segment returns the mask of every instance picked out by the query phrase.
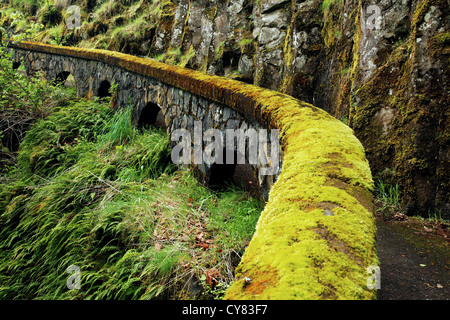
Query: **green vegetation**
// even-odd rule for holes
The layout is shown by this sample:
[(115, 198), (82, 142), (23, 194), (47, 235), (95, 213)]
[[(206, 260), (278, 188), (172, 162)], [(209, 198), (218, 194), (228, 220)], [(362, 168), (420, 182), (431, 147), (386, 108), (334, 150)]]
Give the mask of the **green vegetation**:
[(382, 180), (378, 180), (378, 182), (376, 188), (378, 198), (380, 198), (386, 206), (391, 206), (396, 208), (400, 208), (399, 193), (399, 188), (398, 184), (392, 185), (385, 185)]
[(24, 70), (23, 63), (17, 71), (12, 70), (11, 54), (7, 54), (0, 48), (0, 137), (1, 141), (0, 148), (0, 173), (4, 172), (6, 166), (13, 165), (20, 142), (24, 137), (26, 131), (32, 123), (47, 116), (52, 108), (56, 105), (64, 105), (67, 100), (74, 98), (76, 91), (69, 89), (63, 90), (59, 87), (56, 87), (32, 77), (28, 78), (23, 75)]
[[(165, 132), (157, 129), (139, 129), (131, 124), (131, 110), (125, 107), (115, 112), (109, 107), (110, 101), (91, 101), (76, 97), (73, 89), (54, 87), (47, 83), (33, 78), (29, 79), (11, 70), (11, 62), (4, 58), (0, 59), (1, 111), (5, 117), (13, 109), (33, 116), (33, 120), (22, 132), (19, 151), (8, 150), (2, 141), (2, 148), (15, 157), (6, 164), (0, 178), (2, 186), (0, 193), (0, 299), (147, 299), (156, 298), (179, 299), (191, 298), (202, 299), (220, 298), (233, 279), (233, 272), (252, 236), (262, 208), (262, 202), (249, 197), (244, 191), (232, 187), (220, 193), (215, 193), (199, 184), (190, 171), (176, 169), (169, 161), (169, 140)], [(81, 289), (67, 289), (68, 269), (72, 264), (80, 267)]]
[(378, 179), (375, 188), (376, 205), (377, 207), (376, 211), (380, 214), (383, 215), (384, 219), (392, 219), (399, 215), (402, 211), (399, 193), (399, 184), (386, 184), (382, 179)]
[[(193, 57), (199, 49), (197, 45), (186, 44), (183, 40), (188, 28), (188, 12), (180, 41), (176, 44), (170, 41), (168, 31), (174, 23), (177, 4), (169, 0), (148, 1), (142, 0), (125, 0), (71, 1), (70, 5), (77, 5), (80, 9), (81, 26), (76, 29), (68, 29), (67, 20), (71, 15), (67, 11), (68, 2), (61, 0), (24, 0), (35, 3), (35, 10), (26, 9), (22, 1), (17, 0), (0, 6), (6, 15), (0, 16), (0, 29), (8, 38), (16, 40), (32, 39), (34, 41), (58, 45), (74, 46), (84, 48), (106, 49), (141, 56), (149, 57), (165, 63), (205, 71), (212, 63), (221, 64), (223, 48), (217, 57), (206, 57), (201, 61), (196, 61)], [(250, 57), (254, 55), (253, 39), (250, 32), (244, 28), (240, 28), (232, 38), (227, 40), (232, 44), (226, 47), (226, 51), (241, 51)], [(212, 21), (216, 16), (219, 4), (209, 3), (204, 14)], [(10, 17), (16, 15), (15, 19)]]
[(328, 9), (333, 3), (338, 2), (336, 3), (341, 4), (342, 2), (342, 0), (324, 0), (322, 4), (322, 10), (324, 11)]
[[(378, 214), (382, 216), (386, 220), (404, 220), (412, 218), (407, 216), (403, 212), (398, 183), (393, 184), (389, 184), (385, 183), (382, 179), (378, 179), (378, 180), (375, 186), (375, 198), (376, 210)], [(440, 211), (438, 210), (433, 211), (429, 209), (427, 218), (416, 216), (412, 217), (413, 219), (420, 220), (428, 220), (429, 222), (448, 224), (448, 220), (443, 219)]]
[(62, 21), (62, 14), (54, 5), (47, 3), (39, 10), (38, 14), (39, 18), (44, 25), (45, 26), (54, 26), (58, 24)]

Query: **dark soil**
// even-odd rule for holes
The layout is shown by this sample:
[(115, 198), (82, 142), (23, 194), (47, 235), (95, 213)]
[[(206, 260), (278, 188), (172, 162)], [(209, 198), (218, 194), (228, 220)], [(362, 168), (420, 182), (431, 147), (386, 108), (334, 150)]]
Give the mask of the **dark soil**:
[[(379, 300), (450, 300), (450, 224), (412, 217), (408, 217), (401, 213), (397, 213), (386, 221), (384, 215), (377, 214), (377, 236), (378, 256), (380, 260), (381, 288), (377, 292)], [(238, 185), (244, 183), (245, 187), (253, 196), (257, 196), (260, 191), (255, 187), (259, 185), (248, 166), (237, 166), (235, 174), (233, 178)]]
[(448, 226), (441, 223), (431, 223), (415, 218), (410, 218), (404, 221), (388, 221), (378, 218), (377, 223), (378, 230), (377, 234), (378, 254), (380, 261), (381, 287), (378, 291), (378, 300), (450, 300), (450, 258), (449, 233)]

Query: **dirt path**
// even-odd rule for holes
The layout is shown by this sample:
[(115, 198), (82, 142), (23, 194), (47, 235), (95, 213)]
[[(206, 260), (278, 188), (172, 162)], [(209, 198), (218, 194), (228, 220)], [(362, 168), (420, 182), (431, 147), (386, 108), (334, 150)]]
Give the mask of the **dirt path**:
[[(377, 218), (377, 238), (378, 254), (380, 261), (381, 287), (378, 291), (378, 300), (450, 300), (450, 225), (445, 225), (415, 218), (409, 218), (400, 214), (406, 220), (402, 221), (391, 220), (385, 222), (381, 213)], [(248, 192), (253, 196), (260, 196), (260, 190), (256, 188), (258, 183), (248, 166), (241, 166), (237, 165), (233, 180), (237, 185), (244, 184)]]
[(445, 237), (435, 235), (435, 230), (420, 223), (403, 222), (393, 221), (388, 222), (378, 219), (377, 224), (378, 230), (377, 234), (378, 254), (380, 260), (381, 280), (381, 288), (378, 292), (378, 300), (450, 300), (450, 250), (449, 241)]

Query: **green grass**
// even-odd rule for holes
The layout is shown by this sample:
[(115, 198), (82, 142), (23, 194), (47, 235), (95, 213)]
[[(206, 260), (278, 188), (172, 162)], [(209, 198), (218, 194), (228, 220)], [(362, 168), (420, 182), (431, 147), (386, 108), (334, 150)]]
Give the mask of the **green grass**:
[(380, 179), (378, 179), (375, 186), (375, 194), (377, 207), (376, 211), (382, 214), (385, 218), (389, 219), (393, 217), (398, 213), (402, 211), (398, 184), (386, 184)]
[(439, 222), (448, 223), (449, 221), (445, 219), (442, 218), (442, 215), (440, 211), (438, 210), (433, 210), (435, 211), (429, 210), (428, 213), (428, 220), (434, 222)]
[(397, 207), (400, 205), (399, 196), (399, 189), (398, 184), (392, 185), (388, 185), (384, 184), (382, 180), (378, 180), (376, 187), (377, 191), (377, 195), (379, 199), (380, 199), (387, 205)]

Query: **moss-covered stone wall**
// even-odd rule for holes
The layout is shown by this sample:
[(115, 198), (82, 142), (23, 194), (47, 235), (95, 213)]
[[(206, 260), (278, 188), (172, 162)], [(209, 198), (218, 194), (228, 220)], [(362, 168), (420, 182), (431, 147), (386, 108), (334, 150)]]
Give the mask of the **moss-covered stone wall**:
[(372, 205), (373, 180), (363, 147), (350, 128), (321, 109), (281, 93), (221, 77), (111, 51), (54, 46), (38, 43), (22, 42), (9, 45), (18, 50), (42, 53), (89, 61), (96, 61), (117, 67), (158, 81), (233, 109), (248, 120), (269, 129), (279, 129), (280, 146), (283, 150), (283, 164), (281, 173), (270, 191), (269, 198), (257, 225), (257, 230), (236, 271), (236, 280), (227, 292), (226, 299), (374, 299), (377, 291), (368, 289), (367, 282), (368, 276), (367, 267), (378, 264), (375, 236), (376, 229)]
[[(87, 6), (85, 0), (74, 0), (70, 2), (81, 6), (81, 28), (70, 31), (63, 22), (36, 34), (36, 41), (110, 50), (141, 56), (148, 56), (164, 62), (235, 79), (288, 94), (322, 109), (349, 125), (363, 144), (375, 179), (392, 186), (399, 185), (401, 210), (409, 215), (434, 216), (450, 219), (449, 156), (448, 66), (450, 19), (448, 0), (435, 0), (380, 1), (376, 0), (236, 0), (231, 1), (209, 0), (120, 1), (92, 0)], [(15, 29), (17, 33), (24, 33), (22, 25), (6, 14), (0, 18), (0, 25), (6, 30)], [(35, 16), (30, 21), (42, 20), (42, 14), (36, 14), (36, 8), (17, 8)]]

